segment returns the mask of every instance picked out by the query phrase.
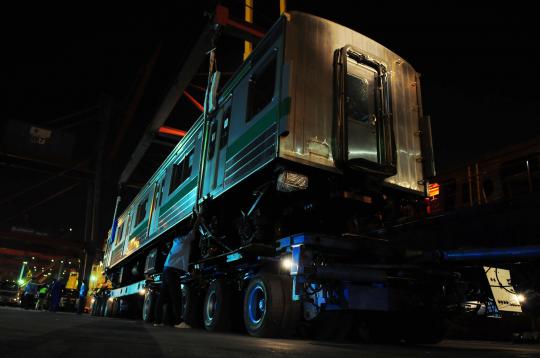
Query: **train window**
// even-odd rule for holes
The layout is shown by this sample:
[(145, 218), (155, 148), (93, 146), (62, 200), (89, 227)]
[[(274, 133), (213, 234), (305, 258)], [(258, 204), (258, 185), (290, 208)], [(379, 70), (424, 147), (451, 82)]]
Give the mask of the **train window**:
[(164, 190), (163, 190), (165, 187), (165, 177), (162, 181), (160, 188), (159, 205), (160, 206), (161, 206), (163, 195)]
[(215, 151), (215, 147), (217, 134), (217, 118), (212, 121), (210, 132), (209, 145), (208, 151), (209, 149), (208, 156), (208, 160), (212, 159), (214, 155)]
[(148, 201), (148, 197), (147, 197), (138, 205), (134, 227), (141, 223), (146, 216), (146, 209)]
[(249, 82), (246, 122), (252, 121), (253, 117), (263, 110), (272, 100), (274, 94), (276, 71), (276, 65), (277, 63), (276, 56), (273, 56), (271, 60), (257, 72), (252, 76)]
[(116, 232), (115, 243), (116, 245), (120, 241), (122, 237), (123, 231), (124, 226), (123, 223), (119, 225)]
[(188, 178), (189, 178), (192, 172), (194, 150), (191, 150), (182, 161), (178, 163), (173, 165), (172, 173), (171, 182), (169, 190), (169, 194), (173, 192), (177, 188)]
[(364, 123), (368, 121), (370, 116), (369, 103), (370, 101), (374, 101), (373, 94), (369, 92), (369, 85), (368, 80), (347, 74), (346, 79), (347, 96), (346, 98), (347, 112), (350, 119), (353, 119)]
[[(129, 235), (131, 222), (132, 222), (132, 215), (128, 215), (126, 220), (124, 222), (124, 226), (125, 230), (123, 230), (123, 235), (121, 236), (125, 236), (127, 237)], [(120, 240), (123, 240), (123, 237), (121, 237)], [(131, 212), (131, 209), (130, 210)]]
[(221, 132), (220, 140), (220, 144), (219, 148), (221, 149), (227, 145), (228, 138), (229, 132), (229, 128), (231, 112), (231, 107), (229, 106), (227, 110), (225, 112), (223, 116)]

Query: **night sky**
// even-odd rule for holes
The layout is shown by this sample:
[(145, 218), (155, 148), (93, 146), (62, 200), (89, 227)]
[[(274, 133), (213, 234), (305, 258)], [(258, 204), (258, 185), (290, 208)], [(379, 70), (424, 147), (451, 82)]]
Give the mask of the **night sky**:
[[(402, 56), (422, 74), (424, 113), (432, 115), (433, 135), (437, 166), (444, 169), (487, 154), (493, 150), (537, 136), (536, 124), (539, 107), (539, 44), (533, 11), (525, 5), (512, 4), (475, 6), (470, 2), (458, 5), (454, 2), (427, 5), (412, 5), (406, 1), (395, 5), (350, 1), (325, 1), (289, 0), (288, 7), (317, 15), (340, 23), (374, 39)], [(109, 151), (120, 129), (119, 124), (145, 66), (153, 55), (157, 55), (157, 61), (119, 154), (110, 160), (103, 209), (103, 221), (112, 216), (116, 176), (139, 138), (140, 132), (148, 123), (204, 23), (203, 11), (210, 8), (209, 1), (185, 2), (175, 7), (161, 8), (132, 4), (122, 10), (96, 7), (64, 9), (38, 8), (12, 10), (9, 21), (4, 56), (9, 61), (2, 69), (3, 105), (0, 109), (2, 120), (15, 119), (54, 128), (66, 124), (66, 120), (54, 125), (55, 118), (94, 106), (105, 94), (114, 100), (114, 114), (107, 143)], [(75, 226), (74, 236), (80, 236), (84, 219), (85, 185), (65, 196), (33, 210), (29, 219), (21, 216), (8, 224), (31, 225), (52, 230)], [(2, 166), (2, 195), (22, 189), (48, 176)], [(69, 179), (61, 179), (19, 200), (11, 206), (1, 208), (2, 216), (19, 211), (69, 183)], [(223, 71), (233, 71), (241, 60), (242, 42), (225, 38), (218, 57)], [(255, 0), (255, 23), (267, 29), (278, 16), (278, 1)], [(76, 155), (81, 159), (91, 151), (96, 131), (95, 124), (90, 122), (72, 130), (79, 140)], [(183, 97), (168, 124), (186, 130), (199, 114)], [(169, 149), (156, 147), (149, 154), (147, 167), (143, 162), (133, 180), (142, 184)], [(238, 17), (242, 15), (242, 1), (224, 1)], [(202, 92), (193, 87), (189, 91), (202, 102)], [(201, 76), (192, 83), (204, 85), (205, 77)]]

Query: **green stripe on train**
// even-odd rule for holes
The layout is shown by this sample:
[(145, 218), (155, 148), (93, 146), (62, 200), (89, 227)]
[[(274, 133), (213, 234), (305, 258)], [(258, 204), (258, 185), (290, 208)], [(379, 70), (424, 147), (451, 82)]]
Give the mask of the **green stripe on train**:
[(160, 208), (160, 217), (165, 214), (168, 210), (180, 200), (189, 192), (194, 188), (197, 186), (198, 180), (198, 176), (196, 176), (190, 180), (187, 184), (172, 197)]
[(139, 235), (143, 230), (147, 228), (148, 220), (147, 218), (146, 220), (142, 221), (131, 234), (130, 237), (130, 239)]
[(291, 102), (291, 98), (287, 97), (286, 99), (275, 105), (261, 118), (227, 148), (227, 154), (226, 156), (227, 160), (231, 158), (261, 134), (261, 132), (268, 128), (271, 124), (275, 124), (283, 115), (288, 115), (290, 112)]

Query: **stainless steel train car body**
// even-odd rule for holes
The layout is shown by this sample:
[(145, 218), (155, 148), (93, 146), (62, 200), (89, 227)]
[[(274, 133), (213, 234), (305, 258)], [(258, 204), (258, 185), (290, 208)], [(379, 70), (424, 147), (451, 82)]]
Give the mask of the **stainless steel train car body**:
[[(208, 115), (207, 144), (201, 195), (216, 198), (278, 158), (324, 169), (339, 174), (344, 172), (336, 163), (333, 105), (336, 96), (334, 85), (334, 52), (348, 46), (384, 67), (390, 80), (391, 108), (397, 158), (396, 174), (385, 179), (389, 184), (420, 193), (424, 193), (420, 147), (418, 122), (421, 115), (418, 75), (410, 65), (388, 49), (364, 36), (335, 23), (307, 14), (293, 12), (284, 16), (274, 26), (219, 94), (217, 108)], [(106, 251), (106, 266), (111, 268), (149, 244), (165, 232), (190, 216), (197, 199), (200, 162), (203, 151), (204, 120), (201, 116), (127, 208), (118, 218), (117, 230), (113, 230)], [(374, 146), (378, 139), (371, 135), (369, 123), (361, 123), (354, 129), (358, 135), (347, 135), (356, 146)], [(359, 66), (354, 74), (359, 78), (375, 76), (373, 68)], [(369, 160), (376, 160), (378, 153), (360, 154)], [(370, 91), (378, 90), (374, 83), (367, 84)]]
[[(391, 112), (395, 138), (395, 149), (397, 157), (397, 173), (387, 178), (386, 183), (424, 193), (419, 132), (419, 120), (422, 115), (419, 91), (419, 76), (413, 67), (396, 54), (374, 41), (348, 28), (324, 19), (302, 13), (292, 12), (287, 22), (284, 62), (284, 67), (290, 71), (287, 90), (291, 99), (290, 114), (287, 121), (282, 123), (280, 131), (288, 131), (289, 135), (280, 140), (279, 156), (310, 165), (316, 164), (329, 170), (340, 171), (336, 166), (336, 154), (332, 145), (334, 140), (333, 133), (334, 116), (333, 111), (335, 92), (333, 81), (334, 75), (334, 52), (347, 46), (367, 57), (377, 61), (386, 67), (390, 87), (389, 92), (391, 99)], [(371, 159), (375, 150), (372, 138), (364, 137), (364, 143), (358, 143), (359, 150), (372, 152), (365, 156)], [(362, 77), (369, 81), (371, 69), (361, 65), (356, 65)]]

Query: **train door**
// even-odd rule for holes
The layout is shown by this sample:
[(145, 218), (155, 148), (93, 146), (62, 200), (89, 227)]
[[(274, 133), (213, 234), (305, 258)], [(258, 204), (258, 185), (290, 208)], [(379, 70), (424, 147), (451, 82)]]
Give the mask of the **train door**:
[(132, 220), (132, 218), (136, 213), (136, 206), (135, 209), (131, 207), (127, 216), (125, 223), (124, 231), (123, 236), (123, 246), (122, 253), (127, 254), (130, 235), (132, 233), (133, 229), (132, 225), (133, 225), (134, 220)]
[(229, 99), (218, 111), (211, 123), (210, 128), (207, 152), (207, 158), (205, 174), (204, 187), (203, 195), (211, 194), (214, 196), (221, 192), (223, 185), (223, 178), (225, 169), (226, 155), (226, 151), (229, 131), (231, 111), (231, 100)]
[(349, 58), (347, 64), (346, 85), (346, 100), (347, 114), (348, 138), (348, 160), (363, 159), (371, 162), (378, 163), (377, 126), (376, 93), (376, 89), (378, 73), (375, 69), (359, 63)]
[(159, 218), (161, 198), (163, 194), (163, 190), (164, 180), (160, 175), (154, 183), (154, 191), (151, 204), (150, 211), (149, 227), (148, 228), (149, 232), (148, 235), (152, 238), (156, 232), (157, 234), (159, 227)]
[(391, 116), (388, 78), (385, 66), (348, 47), (340, 49), (341, 54), (337, 57), (336, 68), (339, 72), (336, 83), (336, 93), (339, 105), (336, 118), (339, 132), (337, 144), (338, 160), (344, 162), (346, 166), (354, 170), (365, 171), (385, 176), (391, 176), (396, 174), (396, 164), (395, 143), (391, 120)]

